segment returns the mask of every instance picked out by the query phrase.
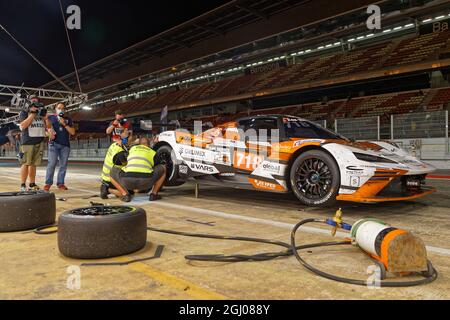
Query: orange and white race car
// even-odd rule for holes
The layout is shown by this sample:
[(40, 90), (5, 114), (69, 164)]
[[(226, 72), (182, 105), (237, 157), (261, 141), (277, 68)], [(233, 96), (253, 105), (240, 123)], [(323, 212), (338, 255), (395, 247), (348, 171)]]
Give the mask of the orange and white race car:
[(190, 179), (237, 188), (254, 189), (273, 192), (293, 192), (303, 204), (315, 206), (328, 205), (337, 200), (360, 202), (377, 202), (413, 199), (433, 193), (435, 189), (424, 185), (427, 173), (433, 172), (435, 168), (411, 156), (393, 143), (376, 141), (354, 142), (315, 123), (301, 118), (285, 115), (265, 115), (244, 118), (218, 126), (200, 134), (195, 135), (183, 130), (167, 131), (160, 134), (154, 148), (157, 152), (156, 162), (166, 164), (168, 168), (167, 185), (179, 185)]

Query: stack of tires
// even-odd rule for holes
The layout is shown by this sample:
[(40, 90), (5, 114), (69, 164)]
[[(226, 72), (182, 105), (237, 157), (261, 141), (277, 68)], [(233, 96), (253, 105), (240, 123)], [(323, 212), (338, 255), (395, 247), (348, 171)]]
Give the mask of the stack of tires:
[(55, 194), (38, 191), (36, 192), (20, 192), (0, 193), (0, 232), (11, 232), (29, 230), (44, 226), (55, 224), (56, 214), (56, 203)]
[[(147, 243), (147, 225), (146, 212), (142, 209), (129, 206), (95, 206), (70, 210), (61, 214), (58, 221), (58, 246), (61, 253), (67, 257), (81, 259), (96, 259), (107, 258), (124, 255), (141, 250)], [(11, 232), (37, 229), (46, 226), (54, 225), (56, 217), (56, 199), (53, 193), (38, 191), (36, 192), (20, 192), (0, 193), (0, 232)]]

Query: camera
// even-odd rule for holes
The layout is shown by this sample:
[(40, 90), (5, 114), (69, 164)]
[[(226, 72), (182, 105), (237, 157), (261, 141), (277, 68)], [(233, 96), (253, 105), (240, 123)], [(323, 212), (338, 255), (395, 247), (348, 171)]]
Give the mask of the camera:
[[(45, 117), (47, 114), (47, 110), (43, 104), (39, 102), (31, 102), (31, 103), (27, 109), (27, 112), (32, 113), (34, 113), (41, 117)], [(36, 111), (30, 111), (32, 107), (38, 108), (37, 109)]]
[[(19, 108), (28, 113), (34, 113), (41, 117), (45, 117), (47, 114), (47, 109), (44, 105), (43, 103), (39, 102), (37, 98), (36, 97), (31, 95), (29, 96), (25, 96), (21, 93), (20, 92), (16, 94), (15, 94), (11, 101), (11, 106), (17, 108)], [(37, 109), (36, 111), (30, 111), (33, 107)]]

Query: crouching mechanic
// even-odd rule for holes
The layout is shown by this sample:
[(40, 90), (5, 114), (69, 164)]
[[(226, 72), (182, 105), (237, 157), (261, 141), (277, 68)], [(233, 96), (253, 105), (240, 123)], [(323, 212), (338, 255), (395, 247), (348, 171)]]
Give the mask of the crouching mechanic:
[(113, 142), (107, 151), (103, 166), (102, 173), (102, 184), (100, 190), (100, 195), (102, 199), (108, 199), (108, 194), (113, 194), (120, 198), (122, 195), (114, 186), (111, 182), (111, 170), (115, 167), (121, 169), (127, 164), (127, 160), (128, 152), (125, 145), (122, 140), (116, 141), (118, 142)]
[(158, 194), (166, 178), (166, 167), (161, 164), (155, 166), (154, 159), (156, 152), (149, 147), (150, 143), (149, 138), (139, 138), (139, 144), (130, 148), (127, 160), (127, 164), (122, 170), (114, 166), (111, 171), (111, 182), (121, 194), (121, 200), (125, 202), (131, 202), (131, 194), (128, 190), (141, 191), (151, 189), (149, 197), (149, 201), (155, 201), (161, 198)]

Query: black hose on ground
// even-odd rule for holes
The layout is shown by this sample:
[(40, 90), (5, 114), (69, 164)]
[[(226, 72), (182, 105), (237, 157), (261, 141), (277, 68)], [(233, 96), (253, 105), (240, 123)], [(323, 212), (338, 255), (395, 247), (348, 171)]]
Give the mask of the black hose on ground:
[[(192, 261), (226, 262), (233, 262), (266, 261), (276, 259), (282, 257), (288, 257), (293, 255), (294, 253), (290, 244), (280, 241), (257, 238), (234, 236), (229, 236), (205, 234), (191, 233), (167, 230), (149, 227), (148, 230), (156, 232), (177, 235), (181, 236), (202, 238), (237, 241), (242, 241), (260, 243), (273, 245), (283, 247), (287, 250), (284, 251), (259, 253), (251, 255), (236, 254), (232, 255), (213, 254), (197, 255), (189, 255), (185, 256), (186, 259)], [(347, 241), (341, 241), (337, 242), (333, 242), (317, 243), (299, 246), (295, 249), (301, 250), (325, 246), (344, 245), (350, 243)]]

